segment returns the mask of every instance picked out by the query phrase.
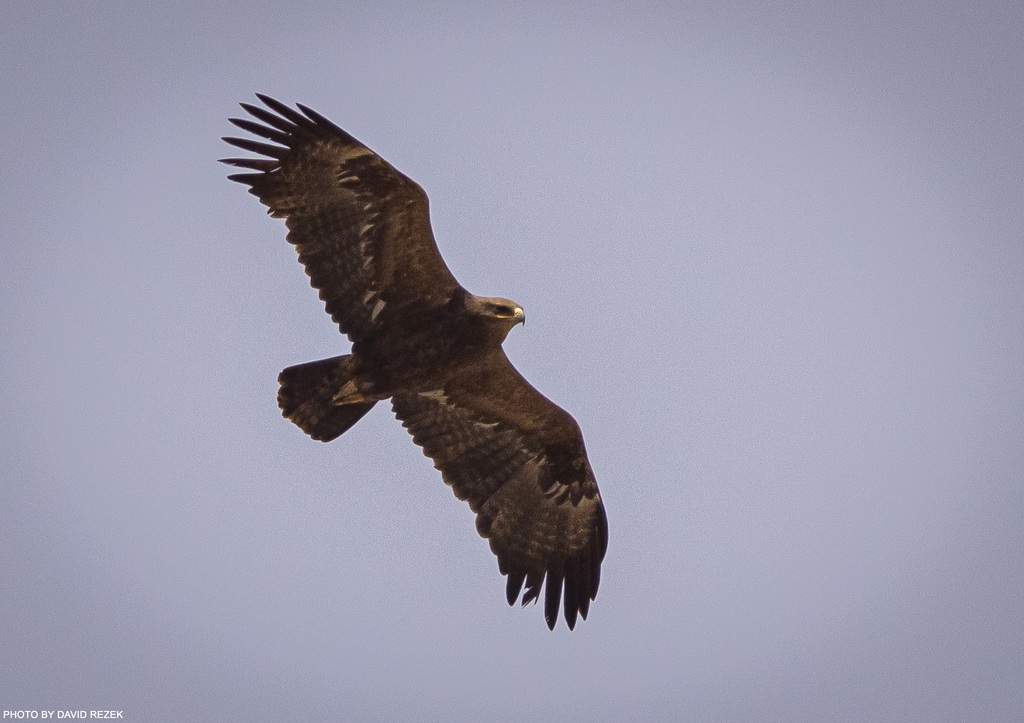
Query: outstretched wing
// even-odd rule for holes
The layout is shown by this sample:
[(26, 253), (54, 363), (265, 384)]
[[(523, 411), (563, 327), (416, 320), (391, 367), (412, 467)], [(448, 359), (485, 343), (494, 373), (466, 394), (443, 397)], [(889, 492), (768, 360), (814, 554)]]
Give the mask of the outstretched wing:
[(375, 328), (386, 324), (393, 313), (408, 305), (430, 306), (442, 304), (459, 286), (440, 256), (430, 228), (427, 196), (419, 186), (342, 129), (301, 103), (297, 111), (270, 97), (257, 94), (268, 109), (244, 103), (242, 107), (258, 121), (231, 118), (233, 124), (273, 143), (266, 143), (244, 138), (224, 138), (228, 143), (265, 157), (222, 159), (223, 163), (253, 170), (228, 177), (248, 186), (274, 217), (286, 219), (288, 241), (295, 245), (300, 259), (333, 320), (354, 341), (364, 337)]
[(498, 558), (500, 572), (507, 577), (507, 600), (513, 605), (525, 583), (522, 604), (537, 600), (546, 577), (545, 616), (548, 627), (554, 629), (560, 602), (564, 597), (564, 617), (571, 630), (579, 614), (585, 619), (598, 590), (601, 564), (607, 547), (607, 524), (601, 497), (587, 459), (580, 429), (574, 419), (539, 393), (521, 377), (499, 348), (483, 362), (456, 372), (437, 389), (419, 393), (403, 393), (393, 396), (393, 410), (460, 499), (466, 500), (477, 516), (477, 528)]

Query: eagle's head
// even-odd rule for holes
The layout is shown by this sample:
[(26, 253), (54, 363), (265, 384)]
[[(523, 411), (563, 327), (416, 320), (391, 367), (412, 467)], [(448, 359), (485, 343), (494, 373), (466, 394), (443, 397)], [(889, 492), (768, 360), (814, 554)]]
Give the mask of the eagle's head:
[(481, 320), (498, 338), (500, 344), (514, 326), (525, 322), (526, 318), (523, 308), (515, 302), (508, 299), (497, 297), (480, 297), (472, 295), (467, 295), (465, 306), (466, 310)]

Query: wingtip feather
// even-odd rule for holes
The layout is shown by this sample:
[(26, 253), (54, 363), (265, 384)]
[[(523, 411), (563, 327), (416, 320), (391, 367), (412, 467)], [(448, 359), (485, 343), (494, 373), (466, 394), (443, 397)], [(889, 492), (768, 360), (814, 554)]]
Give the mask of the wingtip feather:
[(227, 176), (228, 180), (244, 184), (251, 186), (259, 180), (264, 177), (264, 173), (240, 173), (238, 174), (231, 174)]
[(282, 102), (265, 94), (256, 93), (257, 97), (267, 106), (283, 117), (299, 126), (308, 127), (312, 122), (300, 113)]
[(224, 137), (221, 139), (229, 144), (247, 151), (264, 155), (273, 158), (280, 159), (286, 157), (289, 151), (288, 147), (264, 143), (245, 138), (229, 137)]
[(261, 171), (270, 171), (279, 166), (279, 162), (274, 159), (260, 159), (238, 158), (222, 158), (218, 161), (227, 165)]
[(546, 621), (550, 630), (553, 630), (558, 618), (559, 609), (561, 600), (563, 584), (563, 576), (561, 572), (549, 571), (547, 575), (547, 581), (545, 587), (545, 608), (544, 613)]
[(506, 589), (506, 598), (509, 605), (513, 606), (518, 598), (523, 586), (525, 578), (525, 573), (521, 571), (512, 571), (508, 573)]

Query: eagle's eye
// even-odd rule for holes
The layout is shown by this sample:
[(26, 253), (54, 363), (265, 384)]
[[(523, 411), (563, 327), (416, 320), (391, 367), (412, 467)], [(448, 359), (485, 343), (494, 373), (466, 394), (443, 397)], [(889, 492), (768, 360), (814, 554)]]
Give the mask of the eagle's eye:
[(491, 308), (494, 314), (500, 318), (513, 318), (516, 314), (516, 308), (511, 306), (500, 304), (494, 304)]

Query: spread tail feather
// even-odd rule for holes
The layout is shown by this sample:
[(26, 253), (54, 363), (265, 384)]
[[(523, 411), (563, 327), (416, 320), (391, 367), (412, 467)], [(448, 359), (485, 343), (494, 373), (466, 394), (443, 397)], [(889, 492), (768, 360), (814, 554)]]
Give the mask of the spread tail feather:
[(278, 404), (284, 415), (314, 439), (325, 442), (333, 440), (349, 429), (375, 405), (376, 400), (347, 403), (338, 403), (335, 398), (341, 388), (353, 378), (355, 362), (351, 354), (302, 364), (284, 369), (279, 376)]

